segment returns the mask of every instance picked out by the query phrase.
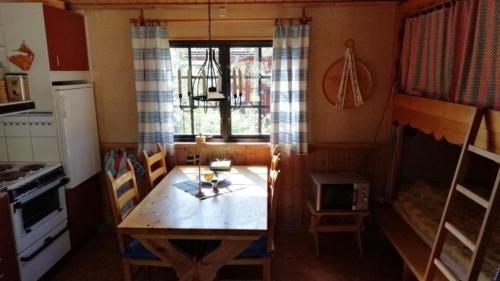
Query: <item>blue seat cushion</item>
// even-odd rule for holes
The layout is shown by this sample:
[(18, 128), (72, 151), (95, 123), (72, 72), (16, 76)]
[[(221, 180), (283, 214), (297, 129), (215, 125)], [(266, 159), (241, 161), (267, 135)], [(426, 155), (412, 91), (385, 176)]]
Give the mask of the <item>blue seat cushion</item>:
[(267, 258), (272, 256), (272, 252), (268, 252), (267, 249), (268, 240), (267, 237), (263, 236), (257, 240), (253, 241), (250, 246), (241, 253), (237, 258), (238, 259), (255, 258)]
[(124, 254), (124, 258), (125, 257), (133, 259), (157, 259), (157, 257), (146, 248), (138, 241), (137, 240), (133, 240), (128, 246)]
[[(133, 240), (127, 248), (125, 252), (124, 257), (135, 259), (159, 259), (146, 248), (137, 240)], [(193, 256), (196, 255), (197, 250), (198, 246), (197, 247), (196, 241), (190, 240), (171, 240), (170, 242), (188, 254)]]

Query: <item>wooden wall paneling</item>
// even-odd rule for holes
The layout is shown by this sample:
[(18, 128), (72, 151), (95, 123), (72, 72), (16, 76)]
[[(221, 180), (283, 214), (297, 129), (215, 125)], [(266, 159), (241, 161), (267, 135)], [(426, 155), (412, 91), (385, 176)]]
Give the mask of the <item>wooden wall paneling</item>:
[[(383, 196), (383, 188), (385, 181), (385, 144), (322, 144), (310, 144), (310, 153), (306, 155), (289, 155), (282, 153), (278, 168), (281, 172), (279, 181), (280, 195), (278, 215), (278, 228), (280, 232), (302, 232), (306, 230), (307, 220), (305, 205), (306, 197), (306, 188), (309, 183), (309, 173), (314, 172), (359, 172), (367, 177), (372, 184), (372, 198), (377, 198)], [(202, 154), (203, 161), (209, 158), (220, 157), (230, 157), (236, 165), (268, 165), (270, 160), (270, 148), (268, 143), (256, 144), (246, 144), (238, 143), (232, 144), (210, 143), (205, 145)], [(175, 149), (175, 154), (171, 160), (170, 165), (180, 165), (185, 164), (187, 155), (197, 153), (197, 146), (192, 143), (178, 143)], [(129, 151), (136, 151), (137, 144), (102, 144), (100, 149), (105, 150), (114, 147), (124, 147)], [(109, 206), (105, 212), (110, 211)], [(361, 163), (365, 163), (362, 168)], [(110, 201), (106, 199), (106, 204)]]
[(386, 150), (385, 145), (380, 144), (368, 145), (367, 144), (331, 145), (322, 144), (320, 145), (312, 145), (308, 155), (283, 155), (279, 165), (281, 171), (280, 176), (279, 187), (281, 191), (278, 214), (278, 228), (280, 232), (304, 232), (306, 229), (308, 218), (305, 207), (305, 203), (307, 199), (307, 193), (306, 189), (309, 184), (309, 175), (313, 172), (358, 172), (366, 177), (370, 182), (372, 186), (372, 199), (377, 199), (383, 197), (384, 193), (386, 169)]

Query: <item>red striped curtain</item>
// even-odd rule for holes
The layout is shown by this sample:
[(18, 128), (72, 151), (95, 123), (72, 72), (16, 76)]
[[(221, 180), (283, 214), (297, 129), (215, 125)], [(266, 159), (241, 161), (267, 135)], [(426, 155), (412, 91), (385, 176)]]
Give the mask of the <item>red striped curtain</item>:
[(479, 106), (500, 109), (500, 72), (496, 70), (500, 60), (499, 44), (500, 28), (500, 0), (463, 0), (438, 10), (414, 17), (407, 18), (404, 25), (404, 33), (400, 63), (400, 76), (401, 91), (409, 94)]

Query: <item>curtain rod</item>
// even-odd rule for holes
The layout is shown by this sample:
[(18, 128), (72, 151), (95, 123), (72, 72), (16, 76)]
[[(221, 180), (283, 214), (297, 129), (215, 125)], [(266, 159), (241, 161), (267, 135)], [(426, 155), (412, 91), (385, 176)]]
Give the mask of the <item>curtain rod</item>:
[[(241, 18), (223, 19), (225, 18), (219, 19), (212, 19), (211, 22), (254, 22), (273, 21), (277, 23), (285, 21), (293, 22), (294, 21), (298, 21), (303, 24), (312, 21), (312, 17), (306, 17), (305, 12), (305, 8), (302, 8), (302, 17), (278, 18)], [(164, 24), (178, 22), (207, 22), (208, 20), (207, 18), (195, 19), (148, 19), (144, 18), (144, 13), (141, 8), (139, 18), (130, 18), (129, 21), (132, 24), (140, 25), (147, 24), (145, 25), (152, 24)]]
[(455, 4), (456, 1), (454, 0), (446, 0), (448, 1), (444, 1), (441, 3), (435, 4), (428, 7), (423, 8), (415, 12), (408, 14), (409, 15), (405, 18), (412, 18), (417, 17), (421, 15), (423, 15), (436, 11), (446, 8), (448, 8)]

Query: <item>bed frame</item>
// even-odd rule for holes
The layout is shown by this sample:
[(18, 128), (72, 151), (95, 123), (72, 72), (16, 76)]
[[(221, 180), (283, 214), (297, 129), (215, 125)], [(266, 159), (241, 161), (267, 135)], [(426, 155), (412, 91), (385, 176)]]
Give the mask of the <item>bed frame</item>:
[[(466, 136), (470, 121), (475, 111), (476, 107), (407, 95), (395, 94), (393, 102), (392, 120), (402, 126), (407, 125), (420, 130), (427, 134), (432, 134), (437, 140), (444, 139), (453, 144), (462, 145)], [(388, 208), (375, 211), (375, 216), (380, 227), (404, 261), (404, 273), (403, 280), (423, 280), (430, 255), (431, 249), (393, 208)], [(481, 148), (500, 154), (500, 112), (488, 110), (483, 119), (476, 143)], [(438, 274), (434, 280), (448, 280), (443, 276)]]
[[(409, 125), (414, 128), (416, 128), (427, 134), (433, 134), (437, 140), (444, 139), (453, 144), (462, 145), (464, 141), (470, 121), (475, 111), (475, 107), (466, 105), (419, 97), (400, 94), (395, 94), (393, 101), (393, 121), (397, 122), (401, 125)], [(488, 110), (482, 122), (475, 145), (495, 153), (500, 154), (500, 111)]]

